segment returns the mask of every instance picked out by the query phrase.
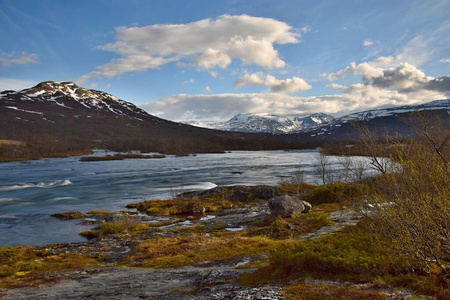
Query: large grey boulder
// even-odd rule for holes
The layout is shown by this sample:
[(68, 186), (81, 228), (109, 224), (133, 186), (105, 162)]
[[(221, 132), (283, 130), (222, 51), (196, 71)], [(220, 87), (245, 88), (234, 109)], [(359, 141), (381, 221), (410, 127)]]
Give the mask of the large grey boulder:
[(288, 195), (281, 195), (283, 196), (274, 197), (269, 200), (269, 207), (272, 215), (284, 217), (284, 218), (289, 217), (293, 214), (307, 213), (312, 207), (310, 203)]

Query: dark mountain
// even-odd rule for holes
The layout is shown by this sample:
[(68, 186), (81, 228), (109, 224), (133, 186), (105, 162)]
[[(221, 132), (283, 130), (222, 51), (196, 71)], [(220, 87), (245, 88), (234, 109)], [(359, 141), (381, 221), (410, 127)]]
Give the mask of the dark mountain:
[(137, 149), (170, 153), (212, 152), (239, 149), (272, 149), (289, 147), (295, 147), (285, 142), (275, 143), (269, 140), (270, 136), (256, 135), (226, 132), (190, 126), (161, 119), (150, 114), (132, 104), (104, 92), (82, 88), (71, 82), (55, 82), (49, 81), (40, 83), (34, 87), (20, 91), (4, 91), (0, 93), (0, 139), (17, 140), (25, 141), (32, 144), (46, 139), (68, 144), (74, 147), (82, 143), (119, 150)]

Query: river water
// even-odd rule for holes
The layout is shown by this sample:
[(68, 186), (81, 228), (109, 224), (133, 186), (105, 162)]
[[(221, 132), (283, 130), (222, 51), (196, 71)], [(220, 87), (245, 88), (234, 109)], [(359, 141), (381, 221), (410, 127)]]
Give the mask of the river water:
[[(199, 154), (195, 156), (178, 157), (170, 156), (163, 159), (138, 159), (115, 161), (81, 162), (78, 157), (47, 159), (24, 162), (0, 163), (0, 246), (28, 244), (40, 245), (52, 243), (85, 241), (78, 233), (93, 226), (79, 225), (80, 220), (61, 221), (50, 216), (51, 213), (73, 211), (86, 212), (93, 209), (116, 211), (125, 209), (126, 204), (138, 202), (149, 199), (167, 199), (177, 192), (212, 188), (218, 185), (257, 185), (262, 184), (275, 185), (282, 180), (293, 176), (300, 166), (304, 171), (306, 182), (316, 183), (313, 166), (317, 156), (318, 150), (303, 150), (299, 151), (236, 151), (224, 154)], [(332, 157), (331, 162), (337, 164), (338, 158)], [(97, 151), (96, 155), (104, 154), (104, 151)]]

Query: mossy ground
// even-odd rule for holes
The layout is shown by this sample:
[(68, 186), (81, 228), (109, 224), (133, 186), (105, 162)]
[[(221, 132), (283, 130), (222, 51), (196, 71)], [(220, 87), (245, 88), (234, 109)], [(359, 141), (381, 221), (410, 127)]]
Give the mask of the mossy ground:
[(12, 247), (8, 247), (0, 248), (0, 287), (4, 288), (8, 288), (26, 286), (35, 286), (52, 280), (50, 277), (45, 276), (46, 273), (57, 273), (85, 269), (99, 266), (100, 261), (94, 257), (73, 253), (67, 253), (53, 254), (45, 250), (39, 250), (24, 246)]

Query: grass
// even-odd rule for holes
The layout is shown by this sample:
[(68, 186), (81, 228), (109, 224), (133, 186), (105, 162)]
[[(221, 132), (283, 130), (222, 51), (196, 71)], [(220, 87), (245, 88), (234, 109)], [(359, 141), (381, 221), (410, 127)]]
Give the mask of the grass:
[[(386, 287), (390, 285), (403, 288), (408, 288), (419, 293), (435, 296), (450, 297), (449, 284), (443, 277), (439, 270), (435, 269), (428, 275), (423, 266), (406, 260), (389, 251), (385, 244), (378, 236), (370, 233), (361, 225), (345, 228), (341, 231), (331, 235), (327, 235), (320, 238), (304, 240), (293, 243), (285, 244), (272, 250), (269, 255), (270, 262), (269, 266), (261, 268), (255, 273), (250, 275), (244, 275), (241, 280), (243, 284), (253, 286), (264, 283), (289, 283), (304, 278), (312, 278), (326, 280), (333, 280), (341, 282), (366, 283), (380, 284)], [(314, 293), (318, 297), (312, 297), (306, 299), (323, 299)], [(338, 289), (333, 292), (339, 295), (342, 291)], [(352, 296), (348, 296), (349, 299), (359, 299)], [(334, 299), (324, 297), (324, 299)], [(294, 288), (291, 292), (295, 292)]]
[(113, 213), (108, 211), (102, 210), (90, 210), (92, 211), (89, 211), (85, 214), (101, 215), (108, 215)]
[(73, 211), (71, 212), (61, 213), (57, 213), (51, 214), (51, 216), (62, 220), (66, 220), (77, 219), (86, 218), (86, 215), (80, 212)]
[(172, 200), (150, 200), (135, 204), (130, 204), (125, 207), (130, 208), (134, 208), (149, 215), (161, 215), (159, 216), (177, 215), (198, 214), (202, 213), (207, 212), (207, 213), (216, 212), (222, 209), (227, 209), (233, 207), (233, 203), (227, 200), (215, 199), (176, 199)]
[(334, 221), (330, 220), (330, 214), (322, 211), (316, 211), (305, 214), (294, 215), (290, 218), (278, 218), (274, 220), (269, 219), (263, 221), (255, 222), (253, 228), (250, 230), (249, 235), (266, 235), (272, 238), (279, 239), (290, 239), (302, 236), (308, 233), (314, 232), (323, 227), (334, 225)]
[(50, 272), (64, 272), (78, 270), (95, 267), (99, 265), (98, 261), (91, 257), (79, 254), (71, 253), (67, 253), (53, 254), (44, 250), (38, 250), (24, 246), (12, 246), (0, 248), (0, 287), (6, 288), (38, 285), (47, 281), (48, 279), (44, 274)]
[(255, 237), (244, 237), (242, 233), (228, 232), (224, 232), (213, 236), (204, 234), (193, 234), (186, 236), (178, 236), (170, 238), (164, 237), (149, 239), (139, 244), (130, 255), (125, 258), (122, 262), (123, 264), (138, 267), (160, 268), (173, 267), (179, 267), (187, 265), (192, 265), (206, 261), (225, 261), (239, 256), (259, 254), (267, 251), (282, 243), (266, 237), (259, 236)]
[(292, 299), (311, 300), (346, 300), (350, 299), (355, 300), (386, 300), (386, 295), (382, 292), (378, 292), (353, 286), (343, 286), (330, 284), (318, 283), (311, 284), (307, 283), (299, 283), (285, 288), (283, 295)]

